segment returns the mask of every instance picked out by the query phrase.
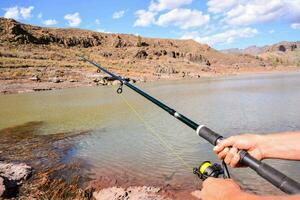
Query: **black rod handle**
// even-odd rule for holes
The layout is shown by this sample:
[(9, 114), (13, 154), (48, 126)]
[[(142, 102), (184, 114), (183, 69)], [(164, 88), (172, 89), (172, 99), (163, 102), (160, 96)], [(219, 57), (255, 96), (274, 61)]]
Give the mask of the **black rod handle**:
[[(240, 163), (251, 168), (252, 169), (259, 175), (284, 192), (290, 194), (300, 194), (300, 184), (269, 165), (258, 160), (253, 157), (247, 152), (245, 150), (241, 150), (239, 151), (240, 157)], [(205, 139), (210, 143), (214, 145), (218, 145), (217, 144), (223, 137), (210, 129), (202, 125), (198, 127), (196, 131), (199, 136)]]
[(241, 149), (240, 153), (241, 159), (240, 158), (240, 163), (251, 168), (252, 169), (259, 175), (281, 190), (286, 193), (291, 194), (300, 194), (300, 184), (269, 165), (258, 160), (253, 157), (247, 152)]

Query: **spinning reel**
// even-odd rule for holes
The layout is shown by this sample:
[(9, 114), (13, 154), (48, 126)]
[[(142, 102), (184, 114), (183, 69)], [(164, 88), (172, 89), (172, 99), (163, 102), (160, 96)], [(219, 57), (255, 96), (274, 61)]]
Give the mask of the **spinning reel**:
[(230, 178), (230, 175), (228, 169), (226, 165), (223, 160), (222, 165), (221, 165), (217, 163), (212, 164), (210, 161), (204, 161), (198, 168), (194, 168), (193, 170), (193, 173), (197, 175), (203, 181), (209, 177), (220, 178), (222, 175), (222, 178), (227, 179), (225, 178)]

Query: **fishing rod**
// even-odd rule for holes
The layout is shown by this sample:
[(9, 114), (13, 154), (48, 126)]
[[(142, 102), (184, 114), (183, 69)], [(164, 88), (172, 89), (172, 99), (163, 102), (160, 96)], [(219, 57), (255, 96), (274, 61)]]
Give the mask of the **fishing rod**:
[[(153, 103), (167, 112), (171, 115), (185, 124), (191, 128), (196, 131), (197, 135), (198, 135), (206, 140), (210, 143), (215, 146), (224, 138), (204, 125), (200, 125), (194, 122), (190, 119), (171, 108), (163, 103), (135, 86), (129, 82), (129, 80), (122, 77), (114, 74), (98, 64), (84, 57), (80, 56), (83, 60), (93, 65), (98, 68), (98, 70), (102, 71), (111, 76), (115, 80), (120, 81), (120, 85), (116, 93), (122, 93), (122, 86), (125, 85)], [(252, 169), (260, 176), (284, 192), (290, 194), (300, 194), (300, 184), (286, 175), (267, 164), (262, 162), (251, 156), (248, 152), (244, 150), (239, 150), (240, 158), (239, 163)], [(207, 161), (202, 163), (199, 168), (194, 168), (194, 173), (198, 175), (202, 180), (210, 176), (215, 177), (219, 177), (222, 173), (224, 177), (229, 175), (225, 164), (221, 169), (219, 164), (212, 164)]]

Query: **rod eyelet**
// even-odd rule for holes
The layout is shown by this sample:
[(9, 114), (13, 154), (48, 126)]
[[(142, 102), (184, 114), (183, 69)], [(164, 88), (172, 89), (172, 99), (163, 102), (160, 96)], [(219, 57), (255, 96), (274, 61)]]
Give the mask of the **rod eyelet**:
[(120, 87), (117, 89), (117, 93), (120, 94), (121, 94), (123, 90), (122, 91), (122, 87)]

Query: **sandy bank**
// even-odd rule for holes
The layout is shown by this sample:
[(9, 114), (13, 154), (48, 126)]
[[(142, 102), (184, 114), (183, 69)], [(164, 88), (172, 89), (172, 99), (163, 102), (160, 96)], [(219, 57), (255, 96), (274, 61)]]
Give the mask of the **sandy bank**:
[[(55, 90), (66, 88), (91, 87), (115, 84), (119, 84), (116, 82), (106, 82), (102, 81), (102, 77), (106, 77), (106, 74), (97, 74), (95, 69), (95, 73), (82, 70), (82, 74), (86, 74), (87, 75), (80, 79), (73, 78), (69, 76), (65, 78), (46, 80), (36, 78), (24, 79), (0, 79), (0, 94), (10, 94), (42, 91)], [(135, 73), (131, 74), (126, 74), (126, 76), (138, 82), (153, 82), (157, 81), (178, 80), (193, 80), (211, 77), (220, 77), (231, 76), (248, 75), (278, 73), (284, 73), (289, 72), (291, 73), (300, 71), (300, 67), (289, 67), (285, 66), (281, 67), (280, 66), (276, 67), (242, 67), (244, 68), (233, 67), (211, 68), (211, 71), (203, 72), (199, 73), (193, 72), (185, 74), (180, 74), (172, 75), (162, 74), (159, 76), (154, 75), (150, 73), (149, 74), (145, 74), (142, 76), (148, 78), (137, 78), (141, 75)]]

